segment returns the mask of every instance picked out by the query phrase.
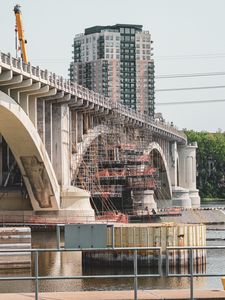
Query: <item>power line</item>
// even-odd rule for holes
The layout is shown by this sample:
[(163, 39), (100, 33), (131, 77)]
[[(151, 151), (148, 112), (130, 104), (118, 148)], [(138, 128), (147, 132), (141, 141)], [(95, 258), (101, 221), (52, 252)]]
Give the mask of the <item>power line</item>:
[(184, 55), (180, 55), (162, 56), (153, 56), (159, 60), (172, 60), (189, 59), (208, 59), (221, 58), (225, 58), (225, 53), (215, 53), (213, 54), (198, 54)]
[(210, 72), (206, 73), (197, 73), (181, 74), (175, 74), (165, 75), (161, 75), (155, 76), (156, 79), (160, 79), (175, 78), (181, 78), (194, 77), (211, 76), (224, 76), (225, 74), (225, 72)]
[(155, 92), (161, 92), (176, 91), (194, 90), (198, 90), (211, 89), (216, 89), (225, 88), (225, 85), (220, 85), (222, 86), (209, 86), (193, 87), (187, 87), (177, 88), (161, 89), (156, 89)]
[(210, 103), (214, 103), (225, 102), (225, 99), (212, 99), (210, 100), (196, 100), (180, 101), (162, 102), (156, 103), (158, 102), (154, 103), (158, 106), (171, 105), (178, 105), (195, 104)]

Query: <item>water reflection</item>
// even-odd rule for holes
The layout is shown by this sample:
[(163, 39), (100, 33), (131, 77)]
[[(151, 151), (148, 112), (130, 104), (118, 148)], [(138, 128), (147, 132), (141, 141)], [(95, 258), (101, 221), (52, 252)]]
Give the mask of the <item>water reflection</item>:
[[(59, 275), (63, 276), (82, 275), (127, 274), (133, 274), (133, 267), (122, 268), (110, 266), (86, 267), (82, 267), (81, 252), (61, 252), (63, 253), (51, 252), (41, 253), (39, 257), (39, 273), (41, 276), (50, 275), (55, 276)], [(121, 290), (133, 288), (133, 279), (85, 279), (81, 280), (60, 280), (40, 281), (40, 291), (67, 291), (90, 290)], [(164, 276), (160, 278), (139, 278), (138, 283), (140, 289), (154, 289), (189, 288), (189, 278), (168, 278)], [(225, 270), (225, 250), (207, 250), (207, 261), (206, 272), (219, 273)], [(56, 240), (54, 232), (32, 233), (32, 248), (56, 248)], [(30, 292), (34, 291), (34, 282), (30, 281), (14, 281), (12, 282), (0, 282), (0, 292)], [(195, 287), (199, 289), (223, 289), (219, 278), (199, 278), (194, 280)], [(4, 270), (0, 271), (0, 276), (29, 276), (34, 273), (34, 257), (32, 257), (32, 270)], [(213, 236), (218, 235), (222, 238), (225, 238), (225, 227), (221, 227), (221, 231), (209, 231), (207, 236)], [(138, 273), (157, 273), (157, 268), (142, 268), (138, 267)], [(170, 269), (170, 272), (188, 272), (183, 268), (181, 269)], [(207, 243), (210, 245), (216, 245), (215, 241)], [(222, 244), (220, 240), (219, 244), (225, 245), (225, 240)]]

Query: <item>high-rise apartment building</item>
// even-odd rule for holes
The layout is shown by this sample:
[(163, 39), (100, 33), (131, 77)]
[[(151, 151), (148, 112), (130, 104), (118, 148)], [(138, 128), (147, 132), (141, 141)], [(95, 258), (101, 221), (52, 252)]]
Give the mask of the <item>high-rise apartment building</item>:
[(88, 88), (111, 98), (114, 103), (119, 102), (142, 113), (146, 113), (153, 117), (154, 115), (154, 62), (152, 58), (152, 42), (150, 32), (142, 30), (142, 25), (122, 24), (118, 24), (111, 26), (96, 26), (85, 29), (84, 34), (75, 35), (73, 46), (73, 61), (70, 66), (70, 79)]

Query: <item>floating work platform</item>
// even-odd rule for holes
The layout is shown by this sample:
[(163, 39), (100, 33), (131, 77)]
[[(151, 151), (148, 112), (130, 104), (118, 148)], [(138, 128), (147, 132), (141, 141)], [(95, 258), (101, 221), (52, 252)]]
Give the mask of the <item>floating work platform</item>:
[[(73, 292), (63, 292), (41, 293), (39, 295), (39, 300), (91, 300), (134, 300), (134, 292), (131, 290), (127, 291), (95, 291)], [(157, 300), (161, 299), (166, 300), (183, 300), (190, 299), (190, 291), (185, 289), (186, 290), (177, 290), (144, 290), (138, 291), (138, 300)], [(203, 299), (212, 299), (210, 300), (219, 299), (225, 299), (225, 291), (219, 290), (196, 290), (194, 293), (194, 300)], [(27, 300), (34, 299), (34, 294), (30, 293), (29, 294), (23, 293), (19, 293), (17, 294), (0, 294), (0, 300)]]
[[(201, 224), (187, 224), (165, 223), (132, 223), (128, 224), (114, 224), (114, 227), (109, 227), (108, 229), (107, 236), (108, 246), (112, 247), (112, 241), (114, 241), (114, 248), (139, 247), (161, 247), (162, 251), (161, 255), (162, 263), (165, 263), (166, 257), (166, 248), (171, 247), (206, 246), (206, 226)], [(126, 266), (133, 265), (133, 252), (128, 250), (119, 250), (117, 251), (108, 250), (104, 251), (84, 251), (82, 257), (83, 266), (96, 265), (113, 265)], [(160, 258), (158, 250), (142, 250), (137, 252), (139, 265), (144, 267), (157, 266)], [(187, 266), (189, 262), (189, 254), (188, 250), (170, 250), (169, 255), (169, 265), (175, 267)], [(206, 261), (206, 250), (202, 249), (193, 250), (194, 265), (201, 266), (205, 265)]]

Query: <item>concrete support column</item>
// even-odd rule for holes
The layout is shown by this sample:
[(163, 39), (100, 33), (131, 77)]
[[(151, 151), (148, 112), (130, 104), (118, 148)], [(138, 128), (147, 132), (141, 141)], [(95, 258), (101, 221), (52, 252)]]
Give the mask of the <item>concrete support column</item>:
[(34, 124), (35, 128), (37, 128), (37, 97), (33, 96), (29, 96), (29, 102), (28, 106), (29, 112), (29, 117), (33, 124)]
[(52, 122), (52, 103), (47, 101), (45, 103), (45, 108), (44, 106), (45, 111), (44, 116), (44, 124), (45, 130), (44, 134), (45, 146), (51, 161), (53, 161), (52, 158), (53, 158), (52, 149), (52, 130), (53, 125)]
[(172, 144), (171, 142), (170, 149), (171, 153), (169, 163), (169, 170), (171, 182), (172, 186), (177, 186), (178, 184), (178, 180), (177, 176), (178, 172), (177, 173), (178, 167), (178, 157), (177, 142), (173, 142)]
[(45, 146), (45, 101), (43, 99), (39, 99), (39, 101), (37, 103), (37, 126), (38, 132)]
[(81, 142), (82, 142), (83, 134), (83, 114), (79, 112), (77, 114), (77, 139), (78, 143)]
[(71, 137), (72, 147), (72, 151), (74, 154), (77, 150), (77, 112), (72, 110), (71, 113)]
[(83, 114), (83, 133), (86, 134), (87, 134), (89, 127), (89, 121), (88, 114)]
[(52, 158), (53, 167), (56, 173), (57, 178), (59, 183), (62, 187), (65, 186), (67, 187), (70, 186), (70, 153), (69, 134), (70, 136), (69, 127), (69, 109), (67, 105), (56, 104), (52, 106), (52, 141), (53, 145), (52, 152), (53, 153)]
[(28, 99), (28, 95), (26, 94), (21, 93), (20, 96), (20, 105), (27, 115), (29, 115), (29, 108)]
[(197, 143), (195, 142), (189, 145), (181, 146), (180, 146), (178, 150), (179, 150), (179, 180), (180, 186), (189, 190), (189, 194), (192, 202), (192, 207), (199, 207), (200, 205), (200, 198), (198, 192), (196, 188), (196, 155)]
[(88, 116), (89, 120), (89, 129), (93, 129), (94, 127), (94, 119), (93, 115), (90, 115)]
[[(52, 133), (52, 162), (54, 170), (55, 171), (58, 182), (61, 186), (62, 182), (62, 178), (61, 159), (62, 154), (61, 151), (61, 108), (60, 104), (54, 104), (52, 107), (52, 120), (51, 122), (53, 130)], [(48, 131), (47, 125), (46, 123), (46, 135)], [(46, 110), (45, 114), (47, 114), (47, 107), (46, 105)], [(46, 149), (47, 147), (47, 139), (46, 141)]]
[(70, 119), (70, 115), (69, 108), (67, 104), (63, 104), (61, 107), (61, 130), (62, 156), (62, 172), (63, 176), (62, 177), (62, 186), (70, 186), (71, 184), (70, 164), (71, 162), (70, 143), (70, 122), (69, 124)]
[(3, 147), (2, 142), (2, 137), (0, 134), (0, 186), (2, 185), (3, 177), (3, 156), (2, 145)]

